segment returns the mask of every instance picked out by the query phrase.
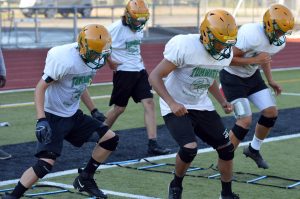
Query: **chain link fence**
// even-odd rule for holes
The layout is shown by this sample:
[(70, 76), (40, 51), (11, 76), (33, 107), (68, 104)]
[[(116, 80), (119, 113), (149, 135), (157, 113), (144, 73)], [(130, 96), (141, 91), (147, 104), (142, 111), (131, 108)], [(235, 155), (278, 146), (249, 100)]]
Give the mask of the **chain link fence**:
[[(19, 8), (19, 0), (0, 0), (0, 47), (11, 48), (48, 47), (71, 42), (76, 41), (77, 34), (81, 27), (90, 23), (98, 23), (107, 26), (121, 17), (124, 12), (125, 0), (94, 0), (91, 6), (74, 5), (70, 6), (60, 6), (59, 3), (54, 6), (42, 5), (26, 8)], [(211, 9), (222, 8), (232, 13), (236, 18), (238, 25), (253, 22), (261, 22), (263, 14), (270, 4), (275, 3), (280, 3), (284, 4), (290, 8), (294, 14), (296, 19), (296, 29), (293, 34), (299, 33), (299, 20), (300, 0), (203, 0), (195, 1), (189, 0), (154, 0), (148, 1), (151, 16), (147, 24), (145, 37), (149, 37), (148, 30), (163, 29), (170, 29), (193, 28), (197, 30), (205, 13)], [(84, 9), (90, 9), (90, 14), (85, 16), (80, 12)], [(44, 14), (50, 9), (55, 11), (54, 15)], [(29, 17), (24, 14), (28, 10), (32, 13)], [(61, 10), (67, 10), (69, 14), (61, 14)]]

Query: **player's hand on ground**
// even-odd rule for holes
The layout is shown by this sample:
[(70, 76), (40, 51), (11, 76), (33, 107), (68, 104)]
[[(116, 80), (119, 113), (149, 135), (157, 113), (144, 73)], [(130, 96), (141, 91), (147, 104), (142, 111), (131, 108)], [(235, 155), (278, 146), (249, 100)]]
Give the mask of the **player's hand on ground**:
[(179, 117), (184, 115), (188, 113), (187, 109), (181, 104), (180, 104), (176, 102), (175, 102), (171, 104), (170, 103), (170, 108), (171, 110), (175, 115)]
[(92, 110), (91, 113), (92, 117), (103, 123), (106, 119), (105, 115), (96, 108)]
[(272, 88), (274, 91), (276, 96), (280, 95), (282, 91), (282, 90), (281, 86), (274, 81), (270, 81), (272, 82), (269, 82), (269, 84)]
[(257, 64), (267, 64), (271, 62), (272, 61), (271, 57), (269, 53), (262, 52), (255, 56), (256, 61), (254, 62)]
[(233, 110), (233, 105), (230, 103), (226, 101), (221, 104), (221, 105), (225, 113), (228, 114), (232, 112)]
[(52, 130), (48, 121), (46, 118), (42, 118), (37, 120), (36, 128), (35, 133), (36, 131), (36, 136), (39, 142), (45, 144), (47, 144), (51, 142)]

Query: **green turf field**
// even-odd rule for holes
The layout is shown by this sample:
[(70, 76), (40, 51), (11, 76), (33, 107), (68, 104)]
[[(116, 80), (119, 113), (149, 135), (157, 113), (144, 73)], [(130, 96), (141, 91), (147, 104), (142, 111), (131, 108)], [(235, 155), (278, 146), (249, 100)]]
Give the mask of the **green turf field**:
[[(31, 91), (24, 92), (6, 93), (7, 94), (0, 93), (0, 105), (14, 104), (18, 104), (14, 106), (4, 108), (0, 106), (0, 121), (9, 121), (12, 126), (8, 128), (0, 128), (0, 146), (10, 144), (21, 143), (35, 140), (34, 130), (35, 122), (35, 109), (33, 105), (23, 105), (19, 103), (33, 102), (33, 92)], [(281, 95), (276, 98), (279, 109), (295, 107), (299, 107), (300, 103), (300, 99), (299, 95), (300, 91), (299, 85), (300, 79), (300, 69), (296, 70), (273, 72), (273, 76), (283, 88), (283, 92), (288, 93), (298, 93), (298, 95)], [(125, 112), (117, 121), (113, 127), (113, 130), (128, 129), (138, 127), (143, 127), (144, 124), (143, 119), (143, 109), (141, 104), (136, 104), (132, 101), (131, 101)], [(112, 86), (108, 85), (109, 86), (93, 86), (89, 88), (91, 96), (95, 96), (110, 95), (111, 93)], [(97, 107), (105, 113), (108, 109), (109, 97), (104, 99), (96, 99), (95, 102)], [(157, 114), (157, 124), (163, 124), (162, 116), (161, 118), (160, 114), (158, 100), (158, 96), (155, 95)], [(219, 105), (216, 105), (216, 109), (220, 109)], [(224, 115), (222, 111), (217, 111), (222, 115)], [(83, 105), (83, 110), (86, 110)]]
[[(110, 168), (102, 171), (96, 174), (96, 179), (101, 188), (115, 192), (145, 196), (156, 198), (166, 198), (168, 184), (173, 175), (133, 170), (122, 168)], [(13, 144), (27, 142), (35, 140), (34, 130), (35, 124), (35, 111), (34, 106), (30, 104), (24, 105), (18, 103), (33, 102), (33, 91), (26, 92), (4, 93), (0, 93), (0, 121), (7, 121), (11, 123), (11, 127), (4, 127), (0, 128), (0, 146), (9, 144)], [(263, 154), (266, 156), (271, 168), (267, 170), (258, 169), (254, 163), (241, 155), (241, 147), (237, 150), (234, 161), (234, 171), (239, 171), (252, 173), (260, 175), (271, 175), (289, 178), (300, 179), (300, 155), (299, 150), (300, 142), (300, 138), (296, 138), (287, 140), (267, 143), (263, 144)], [(290, 190), (242, 183), (234, 183), (233, 190), (237, 193), (244, 199), (300, 199), (300, 185), (295, 189)], [(297, 107), (300, 105), (300, 90), (299, 86), (300, 78), (300, 70), (273, 72), (274, 79), (283, 86), (283, 95), (276, 98), (279, 109)], [(220, 189), (220, 182), (217, 180), (209, 180), (205, 178), (189, 177), (185, 178), (183, 199), (209, 199), (218, 198)], [(116, 123), (113, 130), (128, 129), (143, 126), (143, 114), (142, 105), (136, 105), (131, 101), (126, 111)], [(193, 166), (202, 167), (207, 167), (214, 163), (218, 155), (214, 152), (199, 154), (193, 163)], [(91, 96), (110, 95), (112, 86), (96, 86), (90, 87)], [(75, 174), (46, 179), (44, 180), (68, 185), (72, 185)], [(86, 196), (78, 195), (74, 193), (66, 193), (62, 194), (42, 197), (47, 199), (54, 198), (66, 199), (73, 198), (89, 198)], [(95, 100), (96, 105), (105, 113), (109, 109), (108, 104), (109, 98)], [(290, 185), (286, 181), (270, 179), (259, 181), (263, 183), (272, 184), (283, 186)], [(156, 102), (158, 124), (164, 124), (160, 116), (158, 104)], [(170, 158), (157, 161), (158, 162), (166, 162), (173, 163), (174, 159)], [(190, 174), (203, 175), (203, 171), (195, 171)], [(119, 198), (126, 198), (121, 196), (110, 195), (110, 199)], [(162, 167), (158, 169), (161, 169), (170, 171), (174, 168)], [(12, 187), (12, 185), (0, 186), (1, 189)], [(37, 192), (48, 189), (40, 188), (35, 190)], [(241, 180), (249, 180), (245, 176), (241, 176)], [(155, 98), (157, 102), (158, 98), (156, 94)], [(9, 104), (17, 104), (6, 107)], [(216, 109), (220, 110), (218, 104)], [(221, 115), (225, 114), (219, 111)]]
[[(131, 194), (156, 198), (166, 198), (168, 182), (172, 179), (172, 174), (163, 174), (152, 172), (134, 170), (123, 168), (110, 168), (102, 170), (96, 174), (97, 183), (101, 186), (102, 189), (109, 190), (114, 192)], [(235, 172), (240, 171), (252, 173), (260, 175), (272, 175), (289, 178), (300, 179), (299, 167), (300, 161), (300, 157), (299, 153), (295, 153), (295, 146), (300, 146), (300, 138), (292, 139), (267, 143), (263, 146), (264, 153), (268, 158), (271, 168), (267, 170), (257, 169), (253, 162), (241, 155), (241, 148), (238, 149), (234, 160)], [(246, 199), (299, 199), (300, 193), (300, 187), (293, 189), (288, 189), (276, 188), (250, 184), (233, 182), (233, 190), (240, 194), (241, 198)], [(184, 188), (183, 199), (209, 199), (218, 198), (219, 194), (220, 186), (219, 180), (194, 177), (186, 177), (184, 181)], [(199, 153), (192, 166), (201, 167), (208, 167), (212, 164), (215, 164), (214, 160), (218, 157), (215, 152)], [(61, 183), (65, 185), (71, 185), (76, 176), (74, 174), (46, 179), (42, 181)], [(67, 199), (88, 198), (74, 193), (64, 193), (61, 194), (43, 197), (49, 199), (54, 198)], [(288, 185), (287, 181), (279, 180), (266, 180), (259, 181), (262, 183), (273, 184), (283, 186)], [(43, 191), (53, 191), (58, 189), (53, 189), (37, 188), (39, 189), (29, 191), (26, 193), (35, 193)], [(195, 171), (188, 174), (195, 175), (200, 175), (209, 174), (209, 172), (203, 171)], [(155, 162), (162, 163), (173, 163), (174, 159), (163, 159)], [(172, 171), (173, 167), (163, 167), (155, 168), (158, 170)], [(109, 199), (126, 198), (121, 196), (110, 195)], [(252, 179), (247, 176), (241, 176), (239, 180), (247, 180)], [(0, 187), (2, 189), (12, 187), (12, 185)], [(146, 165), (141, 163), (138, 165), (131, 165), (136, 167)], [(276, 157), (271, 158), (275, 151), (277, 150)], [(69, 189), (73, 192), (76, 190)]]

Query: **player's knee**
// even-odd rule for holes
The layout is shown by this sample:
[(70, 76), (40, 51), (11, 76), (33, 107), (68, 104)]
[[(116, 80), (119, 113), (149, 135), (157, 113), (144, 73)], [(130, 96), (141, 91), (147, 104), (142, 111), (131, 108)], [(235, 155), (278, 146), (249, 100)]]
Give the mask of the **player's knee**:
[(226, 161), (232, 160), (234, 157), (234, 147), (232, 143), (229, 143), (231, 144), (227, 146), (222, 148), (218, 149), (217, 150), (219, 158)]
[(277, 117), (266, 117), (262, 115), (261, 115), (258, 121), (258, 125), (259, 124), (265, 127), (269, 128), (273, 127), (277, 119)]
[(126, 107), (122, 107), (115, 105), (114, 108), (114, 112), (118, 115), (119, 115), (121, 114), (125, 111)]
[(182, 161), (186, 163), (191, 163), (193, 161), (197, 154), (197, 148), (192, 148), (180, 147), (180, 149), (178, 153), (179, 156)]
[(53, 166), (49, 163), (43, 160), (39, 159), (36, 164), (32, 167), (34, 171), (38, 178), (42, 178), (46, 175), (51, 172)]
[(278, 111), (276, 107), (274, 106), (267, 108), (262, 111), (262, 115), (264, 115), (265, 117), (274, 118), (272, 117), (277, 117), (278, 115)]
[(236, 124), (235, 124), (233, 128), (232, 127), (232, 131), (236, 138), (240, 140), (240, 141), (244, 139), (249, 130), (250, 129), (246, 129)]
[(117, 135), (115, 135), (115, 136), (109, 139), (99, 143), (99, 146), (107, 150), (112, 151), (116, 150), (119, 140), (119, 136)]

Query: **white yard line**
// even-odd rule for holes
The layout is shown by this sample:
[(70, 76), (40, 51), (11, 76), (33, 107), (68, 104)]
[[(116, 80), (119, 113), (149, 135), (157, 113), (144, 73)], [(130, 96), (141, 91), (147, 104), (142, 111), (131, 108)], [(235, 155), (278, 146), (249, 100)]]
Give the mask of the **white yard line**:
[[(79, 171), (77, 169), (73, 169), (71, 170), (61, 171), (59, 172), (51, 173), (45, 176), (43, 179), (50, 179), (56, 177), (58, 177), (71, 174), (75, 174)], [(297, 134), (280, 136), (276, 137), (268, 138), (264, 140), (265, 143), (270, 142), (286, 140), (300, 137), (300, 133)], [(176, 153), (173, 154), (165, 155), (146, 158), (144, 158), (150, 161), (163, 160), (163, 159), (174, 158), (176, 157)], [(0, 187), (3, 186), (14, 184), (18, 183), (18, 179), (13, 179), (15, 180), (0, 181)], [(198, 154), (201, 153), (205, 153), (214, 151), (214, 149), (210, 147), (208, 148), (200, 149), (198, 150)], [(116, 165), (102, 165), (97, 169), (100, 170), (107, 169), (117, 167)], [(146, 162), (142, 160), (143, 161), (127, 161), (127, 165), (132, 165), (137, 163)], [(249, 140), (248, 142), (244, 142), (239, 145), (239, 147), (248, 145), (250, 142)]]
[[(34, 91), (35, 88), (28, 88), (26, 89), (16, 89), (6, 90), (0, 91), (0, 94), (10, 93), (21, 92)], [(280, 67), (276, 69), (272, 69), (272, 71), (283, 71), (298, 70), (300, 69), (300, 67), (290, 67), (288, 68), (284, 67)], [(108, 85), (112, 85), (112, 82), (106, 82), (102, 83), (94, 83), (90, 86)]]
[[(22, 102), (24, 103), (20, 103), (4, 104), (1, 105), (0, 103), (0, 108), (12, 108), (19, 107), (30, 106), (34, 105), (34, 102)], [(110, 98), (110, 95), (103, 95), (101, 96), (93, 96), (90, 98), (95, 99), (106, 99)], [(281, 94), (281, 95), (292, 96), (300, 96), (300, 93), (290, 93), (284, 92), (282, 93)], [(156, 94), (155, 91), (154, 94)]]
[[(112, 195), (119, 196), (127, 198), (142, 199), (160, 199), (158, 198), (152, 197), (140, 195), (126, 193), (113, 191), (110, 190), (100, 189), (106, 194)], [(59, 183), (48, 181), (43, 181), (38, 184), (45, 185), (58, 186), (67, 189), (74, 189), (73, 185), (63, 184), (64, 183)]]

